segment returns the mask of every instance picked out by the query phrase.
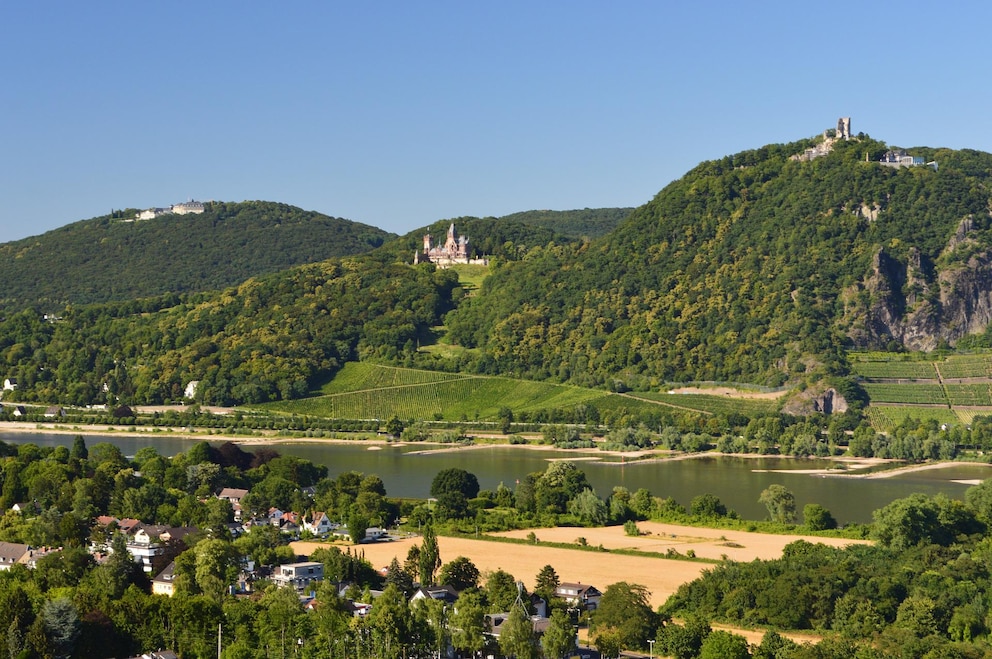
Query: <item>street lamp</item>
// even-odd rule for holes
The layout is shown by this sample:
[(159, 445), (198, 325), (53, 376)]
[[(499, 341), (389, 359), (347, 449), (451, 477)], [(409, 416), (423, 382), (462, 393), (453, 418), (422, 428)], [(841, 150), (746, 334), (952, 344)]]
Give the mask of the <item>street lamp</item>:
[(655, 639), (650, 639), (647, 641), (649, 645), (649, 659), (653, 659), (653, 646), (656, 641)]

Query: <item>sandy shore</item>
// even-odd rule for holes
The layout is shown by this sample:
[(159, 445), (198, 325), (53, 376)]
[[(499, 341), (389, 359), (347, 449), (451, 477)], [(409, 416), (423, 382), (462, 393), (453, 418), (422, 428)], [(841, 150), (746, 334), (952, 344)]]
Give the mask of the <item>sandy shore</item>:
[(872, 479), (890, 478), (902, 474), (940, 469), (968, 464), (980, 465), (986, 467), (992, 467), (992, 465), (982, 463), (946, 462), (934, 462), (928, 463), (909, 465), (894, 468), (889, 470), (864, 474), (833, 474), (840, 477)]

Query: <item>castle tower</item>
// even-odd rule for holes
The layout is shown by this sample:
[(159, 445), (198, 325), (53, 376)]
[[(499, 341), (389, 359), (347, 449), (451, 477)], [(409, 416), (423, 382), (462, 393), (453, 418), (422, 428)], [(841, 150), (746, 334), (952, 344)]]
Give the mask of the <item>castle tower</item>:
[(838, 119), (836, 135), (837, 139), (849, 140), (851, 137), (851, 117), (842, 117)]
[(428, 233), (423, 236), (423, 252), (427, 254), (430, 250), (432, 245), (431, 243), (432, 239), (431, 235)]

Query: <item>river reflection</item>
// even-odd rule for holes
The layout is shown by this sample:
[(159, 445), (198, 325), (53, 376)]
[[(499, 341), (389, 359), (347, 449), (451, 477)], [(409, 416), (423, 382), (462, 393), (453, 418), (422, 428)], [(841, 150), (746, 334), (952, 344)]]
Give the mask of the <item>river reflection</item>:
[[(776, 458), (740, 458), (716, 456), (670, 462), (622, 463), (588, 460), (604, 456), (595, 452), (567, 452), (504, 446), (493, 446), (447, 451), (424, 451), (425, 445), (381, 445), (355, 441), (347, 444), (281, 443), (275, 448), (282, 454), (295, 455), (327, 466), (331, 476), (350, 470), (379, 474), (391, 496), (427, 498), (433, 476), (444, 468), (459, 467), (476, 474), (483, 489), (495, 489), (501, 481), (511, 488), (529, 472), (544, 471), (550, 459), (570, 458), (576, 460), (599, 495), (605, 497), (619, 484), (632, 491), (644, 486), (657, 496), (673, 497), (686, 507), (695, 495), (712, 493), (747, 519), (763, 519), (767, 512), (757, 500), (762, 490), (774, 483), (782, 484), (795, 494), (799, 511), (806, 503), (819, 503), (827, 507), (841, 523), (871, 521), (872, 511), (916, 491), (931, 495), (941, 492), (960, 499), (969, 485), (954, 480), (977, 480), (992, 475), (992, 469), (987, 465), (962, 464), (944, 469), (914, 472), (884, 479), (860, 479), (824, 477), (795, 472), (825, 467), (825, 461)], [(142, 447), (151, 446), (167, 457), (188, 449), (190, 440), (165, 436), (101, 436), (84, 434), (88, 446), (109, 441), (130, 456)], [(0, 433), (0, 440), (10, 443), (30, 442), (43, 446), (72, 445), (72, 434)], [(784, 474), (767, 470), (789, 470)]]

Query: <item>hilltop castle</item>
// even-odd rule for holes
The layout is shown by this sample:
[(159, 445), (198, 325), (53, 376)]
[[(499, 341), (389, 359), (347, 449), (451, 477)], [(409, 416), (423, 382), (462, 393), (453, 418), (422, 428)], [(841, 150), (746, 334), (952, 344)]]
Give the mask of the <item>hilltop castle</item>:
[(414, 253), (414, 264), (429, 261), (443, 267), (454, 264), (469, 264), (488, 265), (488, 259), (484, 258), (472, 259), (469, 254), (469, 239), (466, 235), (456, 236), (454, 222), (449, 227), (444, 245), (433, 243), (433, 239), (430, 233), (423, 235), (423, 249)]
[(801, 154), (797, 154), (790, 157), (791, 160), (803, 161), (807, 162), (826, 155), (832, 151), (835, 142), (842, 140), (847, 141), (852, 139), (851, 128), (851, 117), (842, 117), (838, 119), (836, 130), (831, 134), (829, 130), (824, 131), (822, 141), (812, 147), (808, 148)]

